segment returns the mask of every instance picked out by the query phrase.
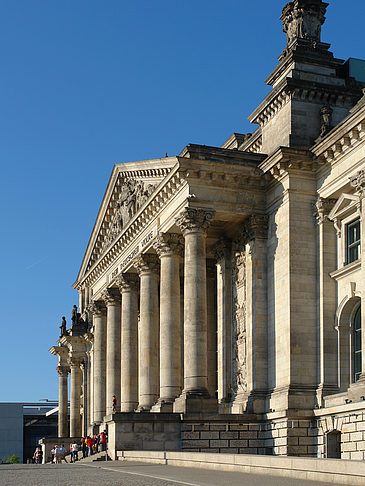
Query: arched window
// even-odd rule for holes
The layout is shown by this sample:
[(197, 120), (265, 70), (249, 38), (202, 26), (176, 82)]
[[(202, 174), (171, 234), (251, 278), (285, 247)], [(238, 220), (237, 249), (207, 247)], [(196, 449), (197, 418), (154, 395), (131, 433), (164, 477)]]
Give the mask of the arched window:
[(353, 323), (353, 372), (354, 370), (353, 376), (354, 382), (358, 381), (362, 371), (362, 354), (361, 331), (361, 305), (356, 312)]

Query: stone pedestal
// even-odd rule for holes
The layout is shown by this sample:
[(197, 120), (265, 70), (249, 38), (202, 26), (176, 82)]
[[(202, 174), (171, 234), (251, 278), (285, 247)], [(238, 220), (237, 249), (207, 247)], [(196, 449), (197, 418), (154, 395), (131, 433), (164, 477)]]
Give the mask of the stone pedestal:
[(158, 339), (159, 333), (158, 278), (159, 268), (157, 255), (142, 255), (135, 261), (134, 265), (138, 270), (140, 277), (140, 308), (139, 341), (138, 351), (139, 359), (139, 400), (138, 411), (144, 411), (149, 410), (156, 400), (158, 396), (159, 388), (159, 364)]
[(102, 298), (106, 305), (107, 309), (107, 323), (106, 356), (106, 415), (113, 413), (113, 395), (115, 395), (117, 399), (117, 412), (120, 404), (121, 380), (121, 312), (120, 294), (118, 289), (107, 289), (102, 294)]
[(135, 274), (123, 274), (117, 281), (122, 297), (121, 322), (122, 320), (121, 341), (121, 412), (132, 412), (138, 407), (138, 276)]

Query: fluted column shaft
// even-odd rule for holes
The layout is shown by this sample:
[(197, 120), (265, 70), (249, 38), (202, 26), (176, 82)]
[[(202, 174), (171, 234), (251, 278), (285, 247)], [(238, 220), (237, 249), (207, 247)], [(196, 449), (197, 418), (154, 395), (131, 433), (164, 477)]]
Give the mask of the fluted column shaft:
[(94, 349), (93, 370), (94, 374), (93, 387), (94, 401), (93, 401), (94, 423), (101, 423), (106, 413), (106, 314), (104, 308), (99, 304), (94, 303), (89, 308), (93, 314), (94, 334)]
[(121, 307), (119, 290), (115, 289), (108, 289), (102, 293), (102, 298), (106, 304), (107, 308), (107, 328), (106, 351), (106, 414), (108, 415), (112, 413), (113, 409), (113, 395), (115, 395), (117, 399), (118, 409), (120, 402), (121, 380)]
[(149, 410), (158, 397), (159, 387), (159, 354), (158, 350), (159, 322), (158, 293), (158, 259), (156, 255), (142, 255), (135, 264), (140, 276), (140, 318), (139, 341), (139, 410)]
[(58, 424), (58, 438), (64, 438), (69, 436), (68, 429), (68, 375), (69, 371), (68, 367), (60, 366), (57, 369), (59, 376), (59, 401)]
[(160, 402), (171, 403), (181, 393), (181, 333), (180, 310), (180, 278), (179, 274), (180, 256), (183, 250), (183, 240), (180, 234), (161, 234), (155, 241), (154, 246), (160, 258), (160, 398)]
[(70, 398), (70, 437), (81, 437), (81, 426), (80, 403), (81, 379), (80, 359), (75, 358), (71, 358), (71, 375)]
[(138, 407), (138, 276), (134, 274), (124, 274), (118, 279), (118, 283), (122, 297), (121, 320), (122, 323), (121, 336), (121, 412), (132, 412)]
[(176, 222), (182, 230), (185, 240), (184, 279), (184, 392), (191, 394), (208, 395), (207, 386), (207, 293), (206, 270), (206, 231), (210, 220), (213, 216), (214, 212), (187, 208)]

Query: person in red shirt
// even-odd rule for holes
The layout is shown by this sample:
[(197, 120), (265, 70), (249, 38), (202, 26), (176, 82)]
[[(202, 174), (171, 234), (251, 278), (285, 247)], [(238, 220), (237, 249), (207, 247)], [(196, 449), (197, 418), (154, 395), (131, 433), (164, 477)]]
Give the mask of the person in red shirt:
[(103, 431), (100, 435), (101, 450), (104, 451), (106, 451), (106, 442), (107, 440), (106, 431)]
[(86, 440), (86, 444), (89, 450), (89, 455), (90, 457), (93, 453), (93, 449), (92, 449), (94, 442), (93, 438), (92, 438), (89, 436), (87, 436)]

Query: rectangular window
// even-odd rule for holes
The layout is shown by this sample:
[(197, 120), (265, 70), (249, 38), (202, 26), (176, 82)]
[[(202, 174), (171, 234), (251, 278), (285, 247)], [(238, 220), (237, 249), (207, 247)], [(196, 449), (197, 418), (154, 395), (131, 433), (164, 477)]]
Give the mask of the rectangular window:
[(362, 347), (361, 324), (361, 309), (359, 308), (356, 313), (353, 324), (353, 350), (354, 356), (353, 354), (354, 362), (354, 381), (356, 382), (360, 377), (362, 370)]
[(360, 258), (360, 220), (358, 219), (346, 225), (347, 229), (347, 259), (346, 263), (348, 264), (357, 260)]

